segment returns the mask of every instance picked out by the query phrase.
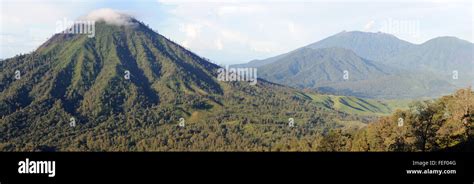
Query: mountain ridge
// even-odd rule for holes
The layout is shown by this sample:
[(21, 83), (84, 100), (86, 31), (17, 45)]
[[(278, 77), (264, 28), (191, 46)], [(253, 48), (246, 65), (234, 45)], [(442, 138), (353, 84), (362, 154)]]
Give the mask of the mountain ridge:
[[(0, 149), (21, 151), (50, 150), (62, 151), (161, 150), (202, 150), (208, 148), (214, 150), (260, 150), (271, 145), (287, 141), (289, 135), (297, 135), (300, 130), (282, 129), (290, 117), (294, 118), (309, 136), (320, 134), (331, 128), (345, 126), (340, 122), (351, 121), (363, 126), (369, 119), (330, 108), (325, 108), (308, 98), (301, 97), (296, 89), (260, 80), (254, 86), (242, 81), (217, 81), (218, 67), (150, 29), (139, 21), (132, 19), (136, 26), (113, 25), (103, 21), (96, 22), (95, 36), (91, 38), (83, 34), (57, 34), (32, 53), (7, 59), (0, 62), (0, 68), (7, 72), (0, 72), (0, 132)], [(257, 141), (256, 131), (272, 132), (272, 139), (264, 139)], [(15, 71), (21, 71), (21, 78), (14, 79)], [(180, 121), (185, 121), (185, 128), (178, 125)], [(214, 142), (206, 140), (219, 140)]]
[[(296, 49), (287, 53), (281, 54), (265, 59), (257, 59), (250, 61), (246, 63), (236, 64), (233, 66), (248, 67), (259, 67), (264, 65), (269, 64), (277, 60), (287, 54), (298, 50), (302, 48), (323, 48), (338, 47), (347, 49), (352, 50), (360, 56), (364, 58), (380, 62), (384, 62), (392, 57), (397, 54), (405, 52), (409, 49), (438, 40), (446, 39), (450, 39), (460, 41), (458, 42), (474, 44), (470, 42), (453, 36), (442, 36), (436, 37), (419, 44), (412, 43), (404, 40), (402, 40), (393, 35), (388, 33), (378, 32), (349, 31), (343, 31), (338, 33), (322, 39), (318, 41), (304, 46)], [(395, 44), (395, 50), (399, 51), (396, 53), (390, 53), (391, 56), (387, 58), (387, 56), (377, 56), (380, 52), (375, 51), (371, 52), (365, 51), (359, 51), (359, 49), (350, 44), (360, 45), (365, 42), (376, 42), (367, 38), (377, 37), (394, 42), (400, 42)], [(380, 49), (384, 48), (374, 44), (373, 49)], [(360, 36), (361, 34), (363, 38), (350, 38), (353, 37)], [(384, 51), (381, 53), (385, 53), (388, 51)], [(371, 55), (375, 53), (377, 55)]]
[[(299, 88), (311, 88), (321, 92), (362, 97), (389, 98), (403, 98), (436, 97), (447, 94), (458, 88), (465, 87), (473, 83), (474, 75), (470, 74), (474, 71), (472, 67), (460, 67), (464, 66), (474, 66), (471, 47), (473, 43), (453, 37), (437, 37), (420, 44), (413, 44), (399, 39), (392, 35), (380, 32), (375, 33), (356, 31), (341, 32), (316, 42), (289, 52), (272, 57), (266, 60), (254, 61), (247, 64), (233, 66), (238, 67), (258, 67), (261, 77), (279, 83)], [(366, 76), (369, 80), (351, 83), (340, 79), (342, 69), (336, 69), (328, 67), (302, 73), (297, 76), (283, 73), (301, 61), (295, 60), (295, 55), (303, 53), (309, 49), (321, 50), (328, 48), (339, 48), (350, 50), (360, 57), (378, 65), (383, 69), (391, 72), (384, 76), (376, 69), (361, 73), (351, 66), (351, 62), (346, 63), (343, 67), (350, 73)], [(332, 73), (339, 78), (331, 80), (320, 77)], [(387, 82), (397, 86), (401, 86), (404, 90), (391, 87)], [(459, 75), (459, 79), (453, 77), (455, 70)], [(319, 66), (313, 62), (314, 66), (305, 65), (309, 68)], [(307, 62), (315, 60), (317, 58), (307, 58)], [(315, 85), (318, 83), (325, 83), (328, 85)], [(347, 61), (355, 61), (347, 57)], [(368, 66), (374, 64), (364, 63)], [(291, 55), (294, 59), (288, 59)], [(373, 91), (363, 89), (375, 89)]]
[[(445, 81), (435, 78), (430, 78), (431, 74), (419, 73), (413, 73), (376, 62), (365, 59), (357, 55), (351, 50), (340, 48), (325, 48), (319, 49), (303, 48), (286, 55), (272, 64), (263, 66), (258, 68), (261, 77), (277, 83), (283, 84), (302, 89), (312, 89), (320, 92), (368, 98), (402, 98), (425, 97), (441, 92), (449, 93), (456, 88)], [(347, 74), (347, 80), (343, 77)]]

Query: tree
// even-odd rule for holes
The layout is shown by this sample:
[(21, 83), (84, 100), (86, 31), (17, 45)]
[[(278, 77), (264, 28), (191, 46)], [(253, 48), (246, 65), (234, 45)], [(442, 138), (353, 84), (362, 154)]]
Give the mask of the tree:
[(453, 119), (461, 124), (465, 127), (465, 131), (464, 132), (466, 139), (470, 139), (470, 130), (472, 126), (473, 119), (474, 103), (473, 93), (470, 87), (466, 89), (462, 89), (457, 91), (456, 92), (453, 96), (453, 98), (452, 102), (448, 107), (452, 112)]
[(365, 128), (355, 133), (354, 140), (353, 138), (352, 144), (351, 151), (369, 151), (371, 150), (367, 135), (367, 129)]
[(424, 101), (414, 103), (410, 108), (413, 114), (414, 114), (411, 125), (411, 132), (415, 139), (415, 144), (418, 150), (424, 152), (429, 150), (436, 149), (436, 134), (439, 129), (446, 120), (443, 115), (444, 115), (444, 103), (440, 102)]
[(346, 145), (348, 140), (347, 137), (345, 137), (340, 129), (336, 129), (334, 130), (330, 130), (329, 133), (322, 138), (318, 146), (319, 150), (322, 151), (333, 151), (331, 152), (338, 151), (347, 151)]

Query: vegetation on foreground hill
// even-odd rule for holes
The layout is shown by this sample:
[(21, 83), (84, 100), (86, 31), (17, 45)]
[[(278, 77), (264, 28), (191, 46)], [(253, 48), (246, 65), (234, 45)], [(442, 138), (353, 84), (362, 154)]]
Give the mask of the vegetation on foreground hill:
[[(321, 107), (308, 98), (297, 95), (297, 90), (260, 80), (256, 86), (243, 82), (218, 81), (216, 78), (219, 67), (198, 56), (166, 38), (154, 32), (139, 21), (131, 20), (134, 26), (117, 26), (97, 21), (95, 37), (89, 38), (84, 35), (57, 34), (32, 53), (4, 60), (0, 62), (0, 142), (0, 149), (8, 151), (86, 151), (223, 150), (274, 150), (287, 145), (289, 140), (310, 139), (331, 129), (343, 126), (343, 122), (356, 122), (367, 121), (365, 118)], [(288, 127), (290, 117), (294, 121), (295, 127)], [(15, 78), (18, 71), (21, 77)], [(183, 122), (184, 127), (178, 125)]]
[[(388, 112), (387, 105), (371, 100), (350, 97), (306, 94), (298, 90), (261, 80), (255, 86), (244, 82), (229, 82), (216, 80), (218, 67), (151, 30), (137, 20), (132, 20), (136, 27), (114, 26), (101, 22), (97, 23), (95, 38), (89, 38), (83, 35), (56, 35), (32, 53), (0, 61), (0, 151), (7, 151), (305, 151), (431, 151), (449, 149), (471, 149), (472, 138), (473, 93), (468, 88), (437, 100), (415, 103), (407, 110), (402, 110), (376, 121), (365, 113), (383, 114)], [(398, 126), (399, 118), (403, 118), (403, 126)]]
[(381, 118), (362, 129), (354, 132), (345, 132), (338, 130), (330, 131), (328, 135), (323, 137), (319, 145), (321, 150), (328, 151), (436, 151), (443, 150), (466, 151), (472, 151), (473, 147), (473, 134), (472, 127), (474, 115), (474, 95), (471, 89), (462, 89), (451, 95), (442, 97), (436, 100), (422, 101), (413, 103), (408, 110), (398, 110), (390, 116)]
[[(358, 118), (348, 115), (327, 113), (321, 110), (310, 113), (297, 105), (282, 112), (278, 102), (262, 101), (263, 103), (275, 105), (258, 108), (252, 108), (253, 100), (245, 100), (241, 102), (231, 101), (236, 108), (214, 108), (210, 110), (199, 110), (194, 112), (187, 118), (185, 127), (179, 127), (176, 123), (152, 122), (154, 116), (150, 109), (111, 116), (104, 122), (91, 122), (95, 127), (85, 125), (74, 128), (61, 126), (61, 116), (51, 114), (40, 119), (57, 125), (49, 128), (37, 122), (36, 133), (28, 133), (29, 138), (5, 140), (12, 132), (4, 130), (15, 127), (2, 125), (3, 138), (0, 144), (0, 149), (6, 151), (161, 151), (284, 151), (436, 151), (441, 150), (472, 151), (472, 131), (474, 95), (470, 89), (462, 89), (451, 95), (436, 100), (415, 102), (406, 110), (399, 110), (390, 116), (383, 117), (362, 128), (350, 128), (329, 122), (333, 122), (342, 117), (347, 121)], [(289, 127), (285, 118), (278, 119), (274, 117), (291, 117), (295, 117), (295, 127)], [(306, 104), (310, 109), (312, 102), (300, 102)], [(403, 118), (403, 125), (399, 126), (400, 118)]]

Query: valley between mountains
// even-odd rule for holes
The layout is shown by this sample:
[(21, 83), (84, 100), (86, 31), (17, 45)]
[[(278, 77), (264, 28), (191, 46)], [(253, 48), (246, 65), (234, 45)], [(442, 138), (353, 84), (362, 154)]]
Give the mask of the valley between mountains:
[[(75, 34), (56, 34), (34, 51), (0, 61), (0, 150), (5, 151), (431, 151), (452, 150), (459, 151), (472, 150), (472, 126), (474, 110), (474, 94), (471, 89), (473, 73), (468, 66), (473, 66), (472, 53), (472, 43), (450, 37), (438, 38), (420, 45), (411, 44), (385, 33), (342, 32), (318, 42), (272, 58), (253, 61), (232, 67), (257, 67), (259, 77), (256, 86), (244, 81), (219, 81), (216, 77), (220, 67), (152, 30), (142, 22), (126, 15), (119, 14), (128, 20), (127, 25), (118, 25), (103, 20), (95, 23), (95, 37)], [(454, 69), (458, 75), (457, 79), (452, 78)], [(347, 80), (343, 77), (345, 70), (348, 74)]]

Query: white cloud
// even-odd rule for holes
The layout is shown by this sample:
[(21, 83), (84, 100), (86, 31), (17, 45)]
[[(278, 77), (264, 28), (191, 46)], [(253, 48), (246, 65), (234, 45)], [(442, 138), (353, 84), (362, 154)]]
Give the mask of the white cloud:
[(251, 42), (250, 45), (252, 50), (258, 52), (267, 53), (271, 53), (278, 49), (277, 43), (276, 45), (275, 42), (267, 41), (254, 41), (256, 42)]
[[(320, 40), (344, 30), (378, 31), (381, 22), (391, 17), (402, 20), (420, 20), (420, 28), (421, 36), (417, 37), (395, 33), (394, 35), (402, 39), (417, 43), (439, 36), (447, 35), (456, 36), (466, 40), (466, 33), (458, 34), (464, 29), (471, 29), (461, 26), (468, 24), (465, 14), (473, 12), (464, 8), (462, 4), (451, 3), (449, 8), (445, 3), (441, 4), (428, 0), (415, 0), (423, 3), (414, 3), (410, 0), (400, 0), (390, 3), (378, 3), (374, 0), (361, 0), (361, 3), (342, 4), (324, 0), (298, 0), (294, 1), (284, 0), (258, 0), (254, 1), (248, 0), (199, 0), (199, 4), (192, 0), (158, 0), (158, 2), (165, 3), (169, 13), (167, 25), (179, 24), (192, 25), (188, 31), (183, 31), (181, 35), (174, 32), (172, 27), (164, 33), (187, 44), (189, 48), (199, 54), (220, 62), (244, 62), (249, 60), (266, 58), (286, 52)], [(448, 17), (460, 17), (454, 21)], [(195, 24), (200, 25), (199, 32), (196, 28)], [(454, 25), (452, 26), (441, 26), (439, 25)]]
[[(175, 25), (181, 34), (176, 34), (171, 27), (167, 27), (170, 33), (162, 32), (163, 34), (171, 36), (180, 43), (199, 54), (208, 57), (219, 62), (228, 62), (232, 60), (241, 62), (253, 59), (257, 55), (264, 55), (269, 56), (286, 50), (292, 46), (278, 43), (273, 37), (288, 37), (295, 40), (302, 40), (297, 37), (304, 36), (296, 24), (291, 21), (280, 19), (281, 15), (274, 15), (280, 12), (271, 12), (273, 5), (258, 3), (178, 3), (174, 2), (168, 12), (170, 15), (168, 20)], [(234, 56), (232, 57), (221, 57), (224, 55)], [(289, 21), (289, 24), (284, 24)]]
[(48, 38), (55, 33), (56, 21), (64, 17), (67, 17), (72, 15), (77, 6), (71, 5), (74, 3), (64, 3), (40, 2), (31, 0), (5, 1), (0, 2), (1, 9), (0, 18), (0, 34), (2, 35), (0, 38), (0, 58), (7, 58), (18, 54), (31, 52)]
[[(358, 3), (387, 3), (387, 2), (386, 0), (158, 0), (156, 1), (165, 4), (188, 3), (286, 3), (290, 2), (291, 3), (325, 3), (329, 2)], [(472, 0), (399, 0), (395, 1), (388, 1), (389, 2), (406, 3), (441, 3), (445, 4), (448, 3), (452, 3), (469, 2)]]
[(248, 37), (249, 36), (244, 35), (241, 33), (240, 32), (226, 29), (220, 29), (219, 31), (220, 33), (218, 34), (226, 40), (230, 42), (242, 43), (243, 44), (247, 43), (250, 41)]
[(181, 42), (181, 45), (186, 48), (189, 48), (189, 43), (190, 45), (189, 40), (185, 40)]
[(289, 24), (288, 22), (288, 31), (293, 34), (297, 31), (296, 30), (294, 23), (290, 22)]
[(364, 31), (370, 31), (373, 27), (375, 23), (375, 21), (374, 20), (370, 20), (369, 22), (365, 24), (364, 29)]
[(222, 43), (221, 39), (217, 39), (215, 42), (216, 49), (218, 50), (222, 50), (224, 47)]
[(233, 5), (225, 4), (223, 5), (218, 7), (217, 10), (217, 15), (222, 17), (225, 16), (231, 16), (235, 15), (260, 13), (265, 11), (266, 10), (264, 6), (257, 4), (241, 4)]
[[(65, 19), (74, 20), (78, 17), (98, 8), (109, 7), (124, 9), (136, 13), (138, 19), (145, 21), (164, 35), (201, 55), (223, 63), (242, 62), (258, 58), (264, 58), (280, 54), (319, 40), (343, 30), (358, 30), (375, 31), (379, 23), (391, 17), (401, 20), (420, 20), (420, 37), (416, 38), (395, 34), (395, 36), (411, 41), (421, 42), (434, 37), (449, 35), (472, 40), (472, 8), (472, 0), (460, 0), (455, 2), (464, 2), (468, 4), (457, 4), (447, 0), (436, 1), (424, 0), (399, 0), (389, 3), (375, 3), (379, 0), (353, 0), (357, 3), (333, 3), (327, 0), (153, 0), (151, 5), (144, 1), (133, 2), (128, 0), (111, 1), (99, 0), (86, 1), (82, 0), (2, 0), (0, 34), (9, 36), (0, 36), (0, 57), (9, 57), (19, 53), (29, 52), (39, 45), (38, 43), (52, 35), (55, 31), (57, 21)], [(123, 24), (126, 19), (120, 14), (110, 9), (92, 13), (88, 16), (95, 20), (102, 19), (112, 23)], [(338, 2), (346, 2), (349, 0), (334, 0)], [(374, 19), (375, 23), (367, 22)], [(411, 3), (415, 1), (425, 3)], [(145, 14), (147, 7), (149, 12)]]
[(120, 26), (124, 25), (128, 26), (134, 24), (130, 21), (132, 20), (132, 16), (120, 11), (107, 8), (103, 8), (105, 9), (98, 9), (91, 12), (85, 16), (78, 19), (84, 20), (99, 21), (104, 21), (107, 23)]
[(188, 38), (195, 39), (200, 33), (200, 32), (202, 25), (198, 24), (180, 24), (180, 31), (185, 33)]
[(22, 53), (27, 53), (32, 51), (49, 38), (56, 32), (57, 22), (66, 18), (70, 20), (73, 20), (85, 12), (82, 11), (90, 9), (95, 4), (80, 0), (46, 0), (42, 1), (32, 0), (1, 0), (0, 7), (1, 11), (0, 14), (0, 35), (8, 35), (7, 37), (3, 36), (0, 37), (0, 58), (7, 58)]

